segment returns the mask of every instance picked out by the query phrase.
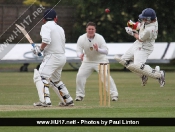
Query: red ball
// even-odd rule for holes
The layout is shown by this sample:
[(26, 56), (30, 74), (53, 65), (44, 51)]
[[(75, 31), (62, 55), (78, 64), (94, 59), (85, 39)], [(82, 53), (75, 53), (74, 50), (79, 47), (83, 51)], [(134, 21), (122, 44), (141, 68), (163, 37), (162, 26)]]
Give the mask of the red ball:
[(108, 9), (105, 9), (105, 12), (108, 13), (110, 12), (110, 9), (106, 8)]

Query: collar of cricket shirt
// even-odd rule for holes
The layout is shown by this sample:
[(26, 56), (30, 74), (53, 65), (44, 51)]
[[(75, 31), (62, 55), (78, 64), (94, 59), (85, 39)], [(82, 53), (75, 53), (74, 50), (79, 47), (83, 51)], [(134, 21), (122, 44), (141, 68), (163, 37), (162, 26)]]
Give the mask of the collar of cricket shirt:
[(90, 43), (91, 41), (92, 43), (93, 38), (94, 40), (95, 34), (94, 36), (90, 38), (87, 36), (87, 37)]

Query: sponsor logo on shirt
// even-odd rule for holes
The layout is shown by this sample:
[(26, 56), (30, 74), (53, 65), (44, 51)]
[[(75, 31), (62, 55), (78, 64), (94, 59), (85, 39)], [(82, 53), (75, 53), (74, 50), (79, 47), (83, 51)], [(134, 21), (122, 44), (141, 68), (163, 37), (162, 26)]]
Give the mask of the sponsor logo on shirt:
[(93, 49), (93, 47), (90, 47), (91, 52)]

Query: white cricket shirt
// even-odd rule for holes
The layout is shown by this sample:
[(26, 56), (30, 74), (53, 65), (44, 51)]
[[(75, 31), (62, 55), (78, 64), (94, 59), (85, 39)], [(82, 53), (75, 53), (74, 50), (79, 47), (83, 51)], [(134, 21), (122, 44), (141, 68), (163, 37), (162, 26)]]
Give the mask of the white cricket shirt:
[(156, 38), (157, 40), (158, 30), (158, 23), (157, 21), (146, 25), (142, 24), (140, 28), (139, 35), (139, 39), (144, 42), (139, 42), (137, 39), (136, 42), (137, 44), (141, 44), (143, 49), (153, 50), (154, 49), (154, 45)]
[(43, 55), (52, 54), (64, 54), (65, 52), (65, 34), (63, 28), (58, 25), (53, 21), (49, 21), (47, 22), (43, 25), (42, 25), (40, 33), (42, 40), (42, 42), (48, 44), (45, 48), (43, 52), (45, 54)]
[(88, 39), (87, 34), (88, 33), (86, 33), (82, 35), (78, 38), (77, 45), (77, 54), (81, 53), (82, 55), (84, 52), (84, 57), (83, 62), (88, 62), (103, 63), (108, 63), (108, 58), (107, 60), (106, 54), (102, 54), (95, 50), (93, 46), (93, 44), (97, 44), (99, 48), (108, 50), (106, 43), (104, 39), (100, 34), (96, 33), (95, 32), (95, 37), (91, 40)]

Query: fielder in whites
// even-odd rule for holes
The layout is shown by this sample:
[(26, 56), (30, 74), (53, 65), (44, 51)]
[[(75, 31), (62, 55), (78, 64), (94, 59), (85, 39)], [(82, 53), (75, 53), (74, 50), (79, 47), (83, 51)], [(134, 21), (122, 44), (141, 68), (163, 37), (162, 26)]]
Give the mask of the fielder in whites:
[(132, 22), (131, 20), (127, 23), (128, 27), (125, 27), (127, 33), (135, 38), (136, 40), (130, 48), (126, 52), (121, 58), (117, 55), (115, 57), (116, 60), (123, 65), (128, 69), (133, 72), (138, 74), (141, 78), (143, 87), (147, 83), (148, 77), (150, 77), (158, 80), (160, 87), (163, 87), (165, 84), (165, 73), (162, 69), (161, 71), (159, 66), (154, 67), (156, 68), (154, 69), (150, 67), (151, 66), (145, 64), (147, 59), (148, 59), (149, 55), (153, 52), (154, 48), (154, 44), (158, 34), (158, 23), (156, 15), (156, 12), (151, 8), (145, 8), (139, 16), (139, 18), (140, 22)]
[[(99, 63), (109, 63), (109, 62), (106, 56), (108, 53), (108, 49), (105, 41), (102, 35), (96, 33), (96, 24), (92, 22), (88, 22), (86, 26), (86, 33), (82, 35), (78, 38), (77, 45), (77, 56), (81, 58), (82, 62), (82, 63), (77, 74), (76, 81), (76, 101), (82, 101), (85, 96), (85, 86), (87, 78), (92, 74), (95, 69), (96, 72), (100, 72), (99, 71), (98, 67)], [(114, 81), (110, 75), (110, 94), (112, 101), (117, 101), (118, 99), (118, 92)]]
[(51, 9), (45, 10), (43, 22), (46, 24), (42, 25), (40, 33), (42, 39), (42, 43), (41, 46), (36, 45), (34, 49), (33, 48), (33, 53), (37, 55), (43, 51), (44, 58), (40, 66), (39, 71), (36, 68), (34, 71), (34, 75), (33, 79), (37, 89), (39, 98), (39, 102), (35, 103), (34, 102), (34, 106), (42, 106), (44, 107), (51, 106), (51, 102), (49, 89), (50, 85), (60, 99), (61, 101), (58, 106), (72, 106), (74, 105), (73, 100), (68, 91), (65, 85), (61, 80), (61, 77), (62, 69), (66, 62), (65, 49), (65, 34), (63, 28), (56, 24), (57, 20), (56, 12)]

